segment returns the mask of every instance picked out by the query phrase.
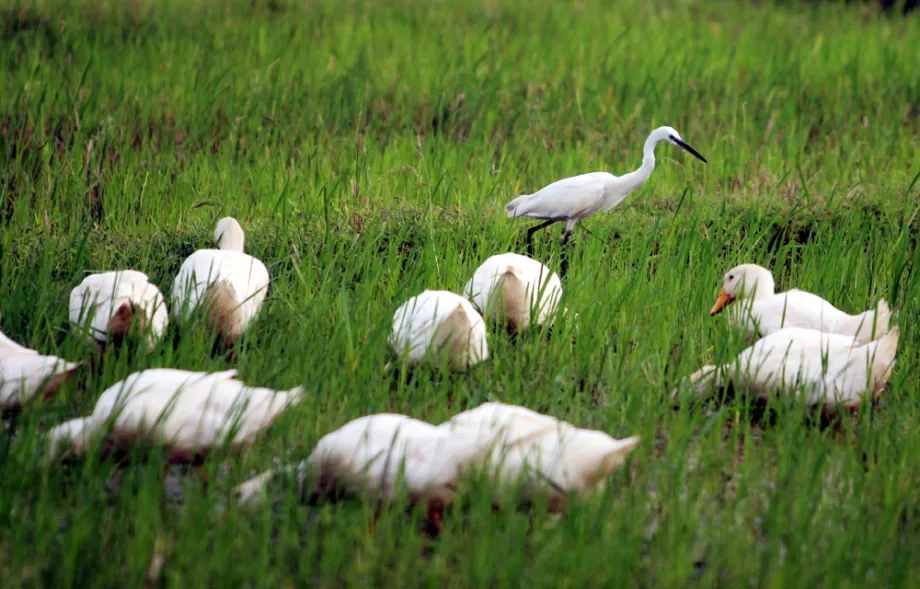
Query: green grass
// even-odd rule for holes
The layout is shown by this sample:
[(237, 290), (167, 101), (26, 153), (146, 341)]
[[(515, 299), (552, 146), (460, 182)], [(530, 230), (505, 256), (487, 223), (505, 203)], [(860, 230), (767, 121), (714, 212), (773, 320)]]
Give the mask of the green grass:
[[(563, 3), (519, 0), (344, 1), (1, 1), (0, 7), (0, 329), (23, 344), (75, 360), (88, 355), (66, 325), (66, 296), (86, 271), (130, 267), (144, 271), (167, 293), (182, 258), (208, 243), (217, 217), (234, 214), (247, 230), (247, 250), (267, 263), (273, 279), (266, 305), (239, 350), (236, 364), (246, 382), (284, 388), (304, 383), (310, 395), (245, 455), (229, 457), (230, 474), (205, 488), (189, 476), (180, 502), (163, 494), (160, 454), (127, 468), (114, 484), (114, 465), (94, 459), (64, 469), (40, 465), (44, 431), (58, 421), (88, 411), (101, 390), (142, 367), (226, 368), (200, 333), (174, 333), (152, 353), (111, 354), (51, 402), (24, 412), (0, 437), (0, 576), (3, 586), (139, 587), (155, 552), (166, 558), (157, 586), (443, 586), (814, 587), (915, 586), (920, 575), (920, 411), (917, 249), (920, 133), (917, 19), (881, 18), (866, 6), (682, 0)], [(372, 535), (366, 531), (369, 505), (301, 506), (290, 493), (275, 510), (249, 514), (230, 506), (223, 521), (213, 507), (230, 504), (230, 487), (273, 463), (303, 459), (321, 435), (362, 414), (394, 410), (436, 423), (489, 398), (516, 403), (618, 436), (640, 435), (643, 443), (606, 489), (557, 520), (541, 512), (491, 514), (485, 492), (468, 492), (428, 555), (414, 519), (386, 510)], [(671, 409), (666, 395), (679, 379), (705, 363), (725, 361), (745, 347), (741, 338), (708, 313), (726, 268), (748, 261), (773, 267), (779, 284), (817, 292), (849, 312), (863, 311), (883, 296), (893, 304), (901, 333), (898, 362), (882, 407), (843, 424), (841, 433), (817, 428), (797, 404), (781, 404), (772, 426), (756, 425), (741, 399), (715, 409)], [(424, 371), (394, 379), (382, 372), (392, 311), (425, 287), (459, 291), (477, 265), (494, 252), (521, 251), (525, 221), (506, 219), (503, 204), (561, 177), (602, 169), (621, 174), (638, 166), (646, 133), (661, 124), (672, 125), (711, 161), (708, 166), (662, 144), (652, 179), (617, 208), (576, 230), (564, 303), (581, 317), (579, 330), (561, 326), (547, 342), (534, 332), (515, 343), (497, 329), (490, 334), (491, 359), (463, 376)], [(539, 257), (558, 268), (558, 230), (538, 236)], [(223, 456), (207, 462), (216, 476)]]

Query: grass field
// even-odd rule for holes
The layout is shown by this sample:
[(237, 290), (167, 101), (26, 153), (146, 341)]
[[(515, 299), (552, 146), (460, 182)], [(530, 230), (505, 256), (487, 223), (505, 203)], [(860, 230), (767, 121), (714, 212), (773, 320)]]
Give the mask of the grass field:
[[(123, 470), (96, 458), (64, 468), (42, 464), (43, 430), (89, 410), (101, 390), (142, 367), (227, 368), (201, 332), (172, 333), (154, 352), (108, 353), (97, 372), (85, 371), (52, 402), (26, 411), (0, 433), (0, 586), (141, 587), (154, 554), (166, 559), (155, 587), (344, 586), (911, 587), (920, 579), (920, 334), (918, 318), (920, 94), (916, 57), (920, 28), (917, 18), (879, 18), (870, 7), (833, 2), (798, 6), (736, 1), (603, 2), (291, 0), (0, 1), (0, 19), (0, 330), (26, 345), (77, 360), (90, 354), (67, 329), (67, 295), (87, 271), (129, 267), (144, 271), (167, 293), (182, 258), (208, 244), (217, 218), (233, 214), (247, 230), (247, 251), (265, 260), (273, 279), (266, 305), (237, 353), (243, 380), (283, 389), (304, 383), (310, 394), (245, 455), (209, 460), (213, 484), (185, 478), (180, 499), (164, 491), (159, 454)], [(540, 512), (492, 514), (486, 493), (470, 489), (434, 544), (415, 532), (420, 519), (391, 509), (369, 534), (370, 505), (301, 506), (292, 492), (273, 510), (247, 514), (229, 501), (232, 486), (280, 460), (301, 460), (321, 435), (363, 414), (392, 410), (437, 423), (488, 398), (516, 403), (618, 436), (640, 435), (643, 442), (605, 490), (558, 519)], [(506, 219), (504, 203), (559, 178), (595, 170), (623, 173), (640, 165), (642, 143), (652, 127), (671, 124), (710, 161), (708, 166), (663, 143), (651, 181), (611, 212), (593, 217), (575, 232), (564, 303), (579, 315), (578, 327), (559, 324), (549, 340), (531, 332), (516, 343), (496, 328), (490, 335), (491, 360), (464, 374), (384, 375), (391, 315), (400, 302), (428, 287), (458, 291), (489, 254), (523, 250), (524, 221)], [(889, 300), (901, 331), (898, 363), (881, 406), (844, 422), (838, 431), (819, 428), (796, 403), (778, 403), (773, 424), (757, 424), (743, 399), (719, 407), (671, 409), (667, 396), (678, 380), (705, 363), (726, 361), (745, 347), (741, 337), (708, 313), (726, 269), (746, 261), (773, 267), (780, 287), (815, 291), (850, 313)], [(538, 236), (538, 256), (557, 269), (559, 227)]]

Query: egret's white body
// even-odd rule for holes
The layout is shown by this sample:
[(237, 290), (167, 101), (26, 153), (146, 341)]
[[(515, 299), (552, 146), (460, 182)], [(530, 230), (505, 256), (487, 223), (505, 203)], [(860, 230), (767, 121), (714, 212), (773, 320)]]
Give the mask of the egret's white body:
[(464, 295), (470, 299), (483, 315), (497, 321), (505, 322), (516, 331), (523, 331), (529, 327), (532, 315), (538, 325), (553, 322), (562, 293), (561, 281), (558, 275), (549, 270), (545, 265), (529, 257), (513, 253), (491, 256), (478, 268), (464, 289)]
[(639, 444), (638, 436), (617, 440), (603, 432), (578, 428), (568, 423), (521, 407), (492, 402), (487, 402), (472, 410), (461, 413), (438, 427), (454, 433), (466, 432), (479, 438), (479, 445), (487, 441), (492, 450), (481, 466), (487, 468), (498, 493), (510, 486), (521, 485), (522, 500), (533, 501), (538, 496), (545, 496), (552, 511), (562, 511), (566, 509), (569, 493), (581, 498), (600, 487), (615, 469), (624, 463), (626, 456)]
[(729, 318), (732, 323), (744, 327), (750, 337), (763, 336), (773, 333), (785, 327), (799, 327), (848, 336), (857, 343), (862, 344), (883, 336), (888, 332), (890, 310), (885, 300), (880, 300), (877, 308), (857, 315), (848, 315), (817, 295), (796, 289), (776, 294), (773, 276), (769, 270), (754, 264), (745, 264), (735, 267), (726, 273), (720, 295), (711, 311), (712, 316), (719, 313), (726, 305), (737, 299), (739, 304), (728, 309)]
[(236, 379), (236, 370), (210, 373), (170, 369), (151, 369), (135, 373), (105, 390), (99, 398), (91, 415), (64, 423), (50, 431), (50, 455), (56, 459), (68, 450), (75, 455), (83, 455), (99, 437), (108, 434), (106, 441), (117, 447), (129, 446), (139, 440), (168, 448), (172, 461), (188, 461), (214, 448), (226, 446), (233, 451), (250, 445), (258, 433), (264, 430), (289, 406), (300, 401), (303, 392), (300, 387), (281, 392), (266, 388), (248, 386)]
[(787, 327), (771, 333), (740, 353), (732, 363), (719, 367), (708, 365), (688, 377), (698, 397), (703, 397), (725, 383), (732, 383), (736, 389), (749, 392), (764, 400), (773, 394), (803, 390), (807, 405), (817, 405), (823, 402), (827, 408), (856, 408), (867, 391), (876, 397), (886, 385), (894, 365), (899, 335), (897, 327), (892, 328), (883, 338), (856, 346), (851, 336), (833, 334), (802, 328)]
[(243, 252), (245, 235), (236, 219), (228, 217), (220, 220), (215, 229), (214, 239), (220, 248), (197, 250), (184, 261), (174, 282), (171, 294), (174, 314), (180, 322), (192, 311), (200, 306), (204, 306), (211, 324), (219, 334), (223, 343), (229, 345), (239, 338), (259, 311), (267, 294), (269, 283), (269, 272), (261, 261)]
[(80, 362), (70, 362), (55, 356), (40, 355), (37, 351), (22, 346), (0, 332), (0, 409), (5, 411), (18, 409), (42, 391), (46, 396), (55, 392), (62, 382), (79, 367)]
[(83, 330), (88, 340), (104, 343), (109, 339), (120, 340), (128, 334), (133, 321), (138, 321), (138, 332), (143, 334), (150, 350), (162, 336), (168, 323), (168, 312), (163, 295), (155, 284), (150, 283), (146, 274), (133, 270), (124, 270), (98, 273), (87, 276), (80, 284), (71, 291), (69, 301), (69, 318), (72, 325)]
[(468, 300), (452, 292), (426, 290), (400, 306), (394, 314), (389, 344), (396, 353), (403, 356), (413, 365), (427, 358), (437, 367), (445, 357), (451, 370), (462, 370), (488, 358), (488, 350), (485, 325), (483, 319)]
[[(532, 245), (532, 235), (536, 230), (556, 222), (565, 222), (566, 226), (562, 241), (564, 247), (576, 223), (600, 211), (606, 211), (617, 205), (647, 180), (655, 167), (655, 148), (659, 142), (666, 141), (683, 148), (706, 163), (704, 158), (684, 141), (673, 127), (663, 126), (652, 131), (644, 144), (642, 164), (638, 169), (619, 177), (606, 172), (593, 172), (556, 181), (534, 193), (521, 195), (507, 204), (505, 210), (509, 217), (526, 217), (543, 220), (543, 223), (529, 229), (527, 233), (528, 255), (533, 256)], [(567, 264), (564, 257), (561, 272), (564, 278), (567, 268)]]

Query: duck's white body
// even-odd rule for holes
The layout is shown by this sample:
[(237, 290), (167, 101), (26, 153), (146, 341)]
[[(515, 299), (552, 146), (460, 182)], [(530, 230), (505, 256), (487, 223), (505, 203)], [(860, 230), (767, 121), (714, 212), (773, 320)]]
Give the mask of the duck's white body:
[(729, 308), (728, 313), (731, 323), (747, 330), (749, 338), (768, 335), (786, 327), (799, 327), (848, 336), (860, 345), (881, 337), (888, 332), (890, 310), (885, 300), (880, 300), (877, 310), (872, 310), (856, 315), (850, 315), (836, 308), (829, 302), (814, 294), (796, 289), (776, 294), (774, 280), (771, 272), (765, 268), (752, 264), (745, 264), (734, 268), (725, 274), (721, 295), (711, 311), (713, 315), (721, 311), (726, 304), (738, 300), (737, 304)]
[(148, 347), (152, 347), (162, 336), (168, 324), (168, 312), (163, 295), (157, 287), (150, 282), (146, 274), (132, 269), (99, 273), (88, 276), (71, 291), (69, 302), (69, 318), (73, 326), (84, 330), (87, 339), (103, 343), (111, 338), (117, 340), (126, 336), (134, 319), (139, 322), (139, 332), (146, 332)]
[(238, 339), (261, 308), (267, 293), (270, 277), (267, 269), (261, 261), (243, 252), (244, 234), (238, 223), (233, 218), (224, 218), (216, 224), (215, 237), (220, 249), (197, 250), (184, 261), (174, 282), (171, 296), (174, 315), (180, 322), (198, 307), (204, 307), (211, 323), (225, 344), (230, 344)]
[(472, 410), (461, 413), (438, 427), (456, 433), (465, 432), (488, 441), (492, 450), (482, 465), (487, 468), (499, 491), (510, 486), (520, 485), (524, 501), (532, 501), (539, 495), (547, 497), (550, 510), (561, 511), (566, 508), (569, 493), (582, 497), (601, 486), (608, 476), (625, 461), (626, 457), (638, 444), (639, 438), (634, 437), (618, 440), (600, 431), (582, 429), (560, 420), (521, 407), (499, 403), (487, 402)]
[(469, 298), (484, 316), (500, 322), (506, 322), (514, 331), (523, 331), (529, 327), (532, 315), (538, 325), (552, 324), (562, 293), (561, 279), (541, 263), (529, 257), (513, 253), (491, 256), (478, 268), (464, 289), (464, 295)]
[(477, 444), (476, 438), (465, 433), (453, 433), (416, 419), (396, 414), (377, 414), (356, 419), (320, 439), (307, 461), (307, 469), (314, 477), (351, 495), (392, 499), (400, 481), (404, 484), (412, 500), (437, 498), (444, 504), (452, 503), (458, 478), (469, 465), (480, 462), (489, 448), (486, 444)]
[(468, 300), (452, 292), (426, 290), (400, 306), (394, 314), (392, 332), (389, 338), (389, 344), (396, 353), (402, 355), (413, 365), (427, 358), (437, 367), (445, 357), (452, 370), (464, 370), (473, 365), (488, 358), (488, 348), (484, 321)]
[(54, 392), (65, 378), (71, 374), (81, 363), (69, 362), (59, 357), (41, 355), (36, 351), (22, 346), (0, 332), (0, 409), (5, 411), (17, 409), (35, 397), (40, 391), (48, 395)]
[[(458, 479), (468, 472), (486, 469), (495, 486), (495, 500), (501, 504), (505, 488), (523, 482), (523, 501), (533, 501), (538, 494), (548, 494), (551, 509), (564, 511), (569, 493), (583, 496), (600, 485), (638, 443), (638, 437), (616, 440), (601, 432), (586, 430), (524, 408), (498, 403), (486, 403), (473, 410), (461, 413), (438, 427), (403, 415), (379, 414), (356, 419), (322, 438), (306, 461), (295, 468), (299, 470), (299, 485), (310, 477), (325, 492), (388, 500), (393, 498), (402, 483), (413, 502), (425, 499), (441, 508), (454, 502)], [(264, 500), (266, 483), (281, 470), (270, 470), (236, 487), (234, 491), (240, 502), (251, 507), (260, 505)]]
[(783, 328), (766, 336), (740, 353), (734, 362), (720, 367), (707, 365), (689, 377), (698, 397), (705, 396), (723, 384), (730, 382), (738, 389), (750, 392), (761, 399), (782, 392), (804, 391), (808, 405), (825, 404), (827, 408), (841, 407), (854, 408), (858, 406), (864, 394), (878, 395), (886, 385), (894, 365), (899, 335), (898, 327), (893, 327), (882, 339), (855, 346), (852, 336), (826, 333), (802, 328)]
[(98, 437), (109, 431), (107, 441), (116, 446), (127, 446), (139, 440), (169, 448), (172, 461), (185, 461), (226, 444), (232, 451), (248, 446), (259, 432), (265, 429), (290, 405), (299, 401), (303, 395), (300, 387), (285, 392), (259, 387), (250, 387), (235, 379), (236, 370), (209, 373), (170, 369), (151, 369), (135, 373), (105, 390), (99, 398), (91, 415), (64, 423), (50, 431), (51, 457), (58, 457), (69, 448), (73, 454), (82, 455)]

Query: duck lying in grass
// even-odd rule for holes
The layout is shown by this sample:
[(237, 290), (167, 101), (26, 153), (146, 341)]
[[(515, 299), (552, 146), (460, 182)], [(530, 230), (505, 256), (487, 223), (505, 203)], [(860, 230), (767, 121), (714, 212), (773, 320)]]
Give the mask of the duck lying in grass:
[(848, 336), (862, 344), (884, 336), (888, 331), (890, 310), (885, 300), (879, 300), (878, 309), (851, 316), (816, 295), (796, 289), (776, 294), (773, 276), (769, 270), (754, 264), (744, 264), (731, 269), (725, 275), (721, 292), (710, 313), (715, 316), (727, 305), (737, 300), (740, 304), (729, 312), (730, 322), (746, 327), (750, 338), (756, 335), (765, 336), (787, 327), (799, 327)]
[(63, 381), (73, 375), (81, 363), (77, 362), (70, 362), (55, 356), (40, 355), (37, 351), (21, 346), (0, 331), (0, 410), (5, 412), (18, 410), (41, 393), (47, 398), (57, 391)]
[(52, 459), (84, 455), (99, 443), (104, 454), (116, 453), (140, 442), (168, 448), (170, 462), (187, 463), (198, 459), (213, 449), (226, 447), (233, 451), (245, 448), (289, 406), (300, 401), (303, 392), (300, 387), (281, 392), (266, 388), (248, 386), (236, 379), (237, 370), (209, 373), (170, 369), (151, 369), (135, 373), (103, 391), (90, 416), (71, 420), (49, 431), (49, 454)]
[(462, 371), (488, 358), (489, 353), (486, 338), (486, 331), (483, 319), (467, 299), (451, 292), (426, 290), (400, 306), (394, 314), (389, 344), (394, 352), (413, 365), (426, 360), (437, 366), (446, 361), (448, 369)]
[[(425, 503), (429, 523), (440, 530), (443, 509), (454, 502), (460, 480), (466, 473), (486, 470), (496, 488), (495, 499), (499, 506), (505, 501), (505, 488), (523, 483), (522, 501), (532, 502), (542, 493), (548, 494), (550, 509), (555, 512), (565, 511), (569, 494), (582, 497), (599, 487), (637, 445), (638, 437), (616, 440), (601, 432), (581, 429), (547, 416), (519, 407), (497, 403), (486, 403), (475, 409), (458, 415), (438, 427), (403, 415), (381, 414), (362, 417), (321, 438), (307, 460), (297, 467), (299, 485), (314, 484), (310, 499), (357, 497), (383, 502), (392, 500), (402, 484), (413, 503)], [(233, 491), (242, 505), (254, 507), (264, 503), (267, 483), (280, 471), (271, 470), (239, 485)]]
[(69, 302), (69, 319), (73, 326), (84, 330), (87, 340), (96, 342), (102, 347), (108, 340), (117, 345), (121, 344), (134, 325), (137, 333), (143, 334), (149, 352), (162, 337), (168, 323), (168, 313), (163, 295), (157, 287), (150, 282), (146, 274), (132, 269), (91, 274), (71, 291)]
[[(823, 404), (827, 410), (856, 409), (867, 392), (875, 398), (884, 390), (894, 365), (899, 336), (899, 328), (893, 327), (882, 339), (855, 346), (852, 336), (826, 333), (802, 328), (784, 328), (768, 335), (740, 353), (732, 363), (721, 366), (706, 365), (688, 378), (696, 398), (704, 398), (723, 385), (732, 384), (736, 391), (744, 391), (764, 400), (772, 395), (801, 390), (806, 394), (806, 403), (812, 406)], [(677, 387), (671, 395), (676, 398), (681, 387)]]
[(202, 306), (209, 324), (218, 335), (222, 345), (229, 347), (239, 339), (262, 306), (269, 286), (269, 272), (261, 261), (243, 252), (245, 236), (239, 223), (231, 217), (225, 217), (217, 223), (214, 236), (219, 248), (198, 250), (189, 256), (183, 263), (173, 285), (171, 296), (174, 315), (181, 322), (197, 309)]
[(578, 428), (564, 421), (517, 406), (488, 401), (474, 409), (458, 414), (438, 428), (455, 433), (466, 432), (481, 441), (488, 441), (491, 452), (480, 466), (485, 467), (497, 490), (496, 503), (501, 505), (504, 490), (516, 488), (521, 492), (520, 499), (526, 503), (532, 503), (539, 497), (545, 497), (550, 512), (565, 512), (570, 496), (583, 498), (603, 485), (613, 472), (625, 462), (627, 456), (638, 445), (639, 437), (616, 439), (601, 431)]
[[(480, 463), (489, 449), (487, 441), (478, 440), (465, 432), (454, 433), (404, 415), (384, 413), (366, 416), (352, 421), (321, 438), (306, 461), (301, 464), (299, 484), (314, 483), (310, 496), (311, 502), (327, 499), (348, 498), (363, 498), (371, 501), (390, 502), (404, 489), (412, 503), (426, 505), (428, 522), (436, 529), (440, 529), (443, 509), (453, 503), (458, 477), (473, 465)], [(251, 508), (264, 502), (265, 485), (276, 472), (268, 471), (238, 486), (234, 491), (240, 502)]]
[(469, 298), (484, 316), (498, 322), (507, 324), (511, 331), (520, 332), (529, 328), (532, 317), (537, 325), (552, 324), (562, 293), (561, 279), (541, 263), (529, 257), (513, 253), (491, 256), (476, 270), (464, 289), (464, 295)]

